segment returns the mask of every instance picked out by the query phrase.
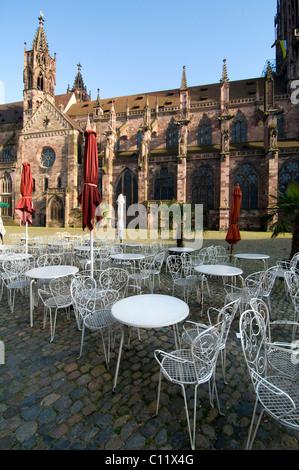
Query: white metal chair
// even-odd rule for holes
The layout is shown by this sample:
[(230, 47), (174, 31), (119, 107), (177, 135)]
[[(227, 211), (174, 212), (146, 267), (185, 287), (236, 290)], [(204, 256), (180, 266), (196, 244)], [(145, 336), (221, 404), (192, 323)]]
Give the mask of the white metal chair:
[[(294, 254), (292, 258), (289, 260), (281, 260), (276, 262), (276, 264), (278, 268), (276, 274), (277, 277), (285, 278), (284, 276), (286, 271), (295, 270), (299, 262), (299, 252)], [(285, 286), (287, 290), (287, 286), (285, 284)]]
[[(72, 297), (75, 304), (82, 323), (81, 342), (79, 357), (81, 357), (83, 351), (85, 331), (86, 328), (92, 331), (98, 331), (101, 335), (104, 354), (107, 368), (109, 368), (111, 345), (111, 340), (112, 334), (115, 330), (120, 327), (119, 323), (112, 317), (111, 310), (111, 306), (119, 299), (119, 293), (117, 290), (109, 289), (105, 291), (101, 297), (100, 306), (99, 305), (99, 299), (96, 298), (97, 286), (95, 279), (89, 276), (86, 276), (81, 279), (76, 278), (72, 281), (71, 290)], [(105, 342), (105, 331), (107, 334), (107, 348)]]
[[(222, 323), (209, 328), (201, 332), (193, 341), (191, 347), (174, 351), (170, 353), (159, 350), (155, 350), (154, 355), (160, 367), (156, 413), (158, 415), (160, 396), (162, 375), (173, 384), (180, 385), (183, 395), (184, 400), (190, 440), (192, 450), (195, 450), (196, 422), (197, 398), (197, 389), (200, 384), (208, 383), (209, 387), (210, 401), (212, 396), (211, 391), (211, 381), (215, 382), (215, 370), (218, 356), (222, 340), (222, 328), (224, 321)], [(191, 424), (189, 415), (187, 398), (186, 393), (186, 386), (195, 386), (194, 397), (193, 432), (191, 429)], [(220, 409), (216, 384), (212, 383), (215, 389), (218, 407)], [(211, 400), (211, 407), (213, 405)]]
[(299, 321), (299, 276), (297, 270), (286, 270), (284, 274), (286, 289), (292, 304), (293, 310), (294, 315), (292, 319), (289, 319), (293, 325), (292, 336), (292, 341), (296, 340), (295, 339)]
[(180, 257), (182, 261), (183, 267), (182, 266), (183, 271), (186, 275), (191, 274), (196, 275), (199, 283), (203, 282), (204, 287), (206, 287), (209, 296), (211, 296), (210, 291), (208, 280), (207, 276), (198, 273), (194, 274), (194, 268), (199, 265), (205, 263), (201, 262), (196, 262), (195, 260), (199, 261), (204, 259), (205, 255), (204, 254), (202, 258), (200, 258), (200, 252), (197, 256), (197, 258), (192, 258), (191, 254), (189, 253), (181, 253)]
[[(278, 421), (282, 425), (298, 430), (299, 428), (299, 390), (297, 381), (285, 375), (268, 375), (269, 366), (267, 354), (266, 335), (266, 326), (262, 316), (256, 310), (247, 310), (241, 314), (240, 323), (240, 331), (242, 348), (254, 389), (256, 397), (247, 443), (247, 449), (251, 449), (262, 417), (266, 411), (273, 419)], [(254, 429), (254, 423), (258, 405), (263, 407)]]
[(12, 313), (14, 312), (15, 295), (17, 291), (20, 292), (24, 295), (29, 292), (30, 279), (26, 277), (25, 272), (31, 268), (31, 263), (30, 259), (8, 259), (3, 262), (3, 268), (6, 274), (6, 277), (2, 279), (5, 284), (7, 290), (8, 300), (8, 304)]
[[(73, 276), (62, 276), (62, 277), (51, 279), (49, 286), (49, 291), (51, 292), (53, 299), (55, 311), (54, 318), (52, 325), (51, 334), (51, 343), (54, 339), (56, 326), (57, 315), (59, 309), (64, 309), (70, 319), (70, 308), (73, 302), (70, 288)], [(51, 316), (51, 309), (50, 314)]]
[(240, 300), (238, 299), (220, 308), (222, 309), (217, 309), (213, 307), (210, 307), (207, 312), (209, 324), (198, 323), (188, 320), (183, 324), (183, 330), (181, 338), (183, 342), (190, 346), (196, 337), (202, 332), (213, 326), (213, 322), (211, 316), (211, 312), (214, 311), (217, 315), (216, 320), (216, 324), (220, 323), (224, 319), (226, 320), (225, 327), (223, 334), (222, 341), (220, 348), (221, 362), (224, 382), (227, 383), (225, 379), (226, 361), (226, 345), (231, 325), (235, 317), (237, 311), (239, 307)]
[(197, 275), (191, 274), (192, 271), (188, 269), (183, 263), (181, 256), (177, 255), (171, 255), (167, 257), (167, 269), (170, 273), (172, 278), (173, 283), (172, 290), (172, 295), (176, 294), (175, 293), (175, 286), (183, 290), (183, 297), (187, 304), (188, 303), (190, 291), (195, 289), (197, 294), (197, 299), (199, 296), (199, 291), (198, 280)]
[[(140, 259), (136, 265), (131, 265), (128, 271), (128, 287), (132, 287), (135, 290), (140, 294), (142, 293), (142, 284), (148, 283), (149, 290), (152, 290), (152, 286), (151, 273), (153, 269), (153, 258), (150, 254), (150, 256), (146, 256), (142, 259)], [(131, 286), (130, 282), (134, 282)]]

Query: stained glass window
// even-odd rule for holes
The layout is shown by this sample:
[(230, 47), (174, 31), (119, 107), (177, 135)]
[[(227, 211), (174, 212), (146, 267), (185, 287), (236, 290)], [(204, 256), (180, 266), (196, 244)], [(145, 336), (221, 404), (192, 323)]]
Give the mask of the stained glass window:
[(241, 208), (249, 210), (250, 209), (258, 209), (258, 176), (257, 172), (255, 168), (252, 164), (244, 163), (238, 169), (235, 176), (234, 185), (239, 184), (242, 194), (242, 199)]
[(49, 147), (47, 147), (43, 149), (41, 157), (41, 162), (44, 167), (50, 167), (54, 164), (56, 156), (55, 157), (55, 153), (53, 149)]

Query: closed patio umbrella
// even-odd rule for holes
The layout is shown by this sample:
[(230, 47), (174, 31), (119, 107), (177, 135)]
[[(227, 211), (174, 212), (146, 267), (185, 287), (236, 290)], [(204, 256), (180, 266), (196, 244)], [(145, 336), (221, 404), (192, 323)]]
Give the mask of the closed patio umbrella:
[(90, 256), (91, 260), (90, 269), (93, 270), (93, 236), (94, 218), (96, 214), (97, 221), (101, 220), (102, 216), (98, 207), (102, 201), (98, 187), (98, 156), (96, 136), (96, 132), (92, 130), (87, 129), (84, 134), (85, 138), (84, 163), (84, 184), (82, 192), (77, 199), (81, 205), (82, 216), (82, 226), (83, 230), (87, 227), (90, 231)]
[(34, 210), (35, 210), (31, 196), (34, 184), (32, 176), (30, 163), (24, 162), (23, 164), (20, 189), (22, 196), (14, 210), (25, 226), (25, 251), (27, 255), (28, 249), (28, 224), (32, 225), (32, 215)]
[(125, 199), (123, 195), (124, 194), (120, 194), (117, 199), (118, 209), (118, 214), (117, 231), (117, 235), (120, 240), (123, 240), (124, 236), (124, 211)]
[(231, 216), (230, 225), (226, 237), (226, 241), (231, 245), (230, 258), (230, 262), (232, 259), (233, 245), (237, 243), (241, 238), (239, 229), (238, 224), (240, 210), (242, 198), (242, 194), (241, 189), (238, 184), (234, 189), (231, 210)]

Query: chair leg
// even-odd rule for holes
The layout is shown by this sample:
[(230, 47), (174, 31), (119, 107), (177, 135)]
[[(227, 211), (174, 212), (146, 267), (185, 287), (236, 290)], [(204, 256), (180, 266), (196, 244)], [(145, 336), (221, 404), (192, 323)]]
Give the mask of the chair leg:
[(197, 387), (195, 387), (194, 398), (194, 415), (193, 420), (194, 418), (193, 427), (193, 431), (192, 433), (189, 414), (188, 405), (187, 401), (185, 388), (184, 385), (180, 384), (181, 386), (182, 391), (185, 405), (186, 416), (188, 425), (189, 436), (192, 450), (195, 450), (195, 441), (196, 421), (196, 411), (197, 391)]
[(162, 373), (160, 369), (159, 377), (158, 388), (157, 397), (156, 412), (155, 416), (159, 415), (158, 414), (159, 407), (160, 395), (161, 389)]
[(252, 436), (251, 436), (253, 428), (254, 422), (255, 417), (258, 403), (258, 399), (256, 396), (256, 399), (253, 414), (249, 432), (247, 443), (246, 450), (250, 450), (251, 449), (256, 436), (257, 431), (259, 427), (261, 420), (265, 410), (263, 408), (262, 410), (255, 426), (255, 428)]
[(82, 356), (83, 346), (84, 341), (85, 325), (83, 320), (82, 325), (81, 340), (80, 351), (78, 359), (79, 358)]

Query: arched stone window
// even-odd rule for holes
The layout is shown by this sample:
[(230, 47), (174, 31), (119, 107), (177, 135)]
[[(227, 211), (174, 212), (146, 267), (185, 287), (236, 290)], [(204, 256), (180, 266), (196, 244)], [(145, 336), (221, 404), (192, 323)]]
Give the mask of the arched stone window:
[(2, 193), (11, 193), (12, 191), (12, 180), (10, 174), (7, 172), (5, 172), (2, 183)]
[(231, 142), (242, 142), (246, 141), (246, 124), (245, 119), (243, 115), (239, 110), (237, 114), (233, 120), (231, 126), (230, 132)]
[(127, 208), (132, 204), (138, 203), (138, 185), (137, 180), (133, 173), (127, 168), (121, 175), (116, 186), (116, 201), (119, 195), (119, 194), (123, 194), (126, 198), (126, 206)]
[(50, 216), (51, 222), (54, 222), (58, 224), (63, 224), (64, 214), (64, 210), (63, 203), (61, 199), (57, 197), (55, 197), (51, 200), (50, 211)]
[(286, 190), (290, 183), (295, 182), (299, 185), (299, 159), (293, 159), (295, 160), (290, 160), (283, 164), (280, 170), (279, 169), (278, 182), (278, 189), (284, 194)]
[(202, 204), (204, 213), (209, 210), (214, 209), (214, 177), (213, 172), (210, 166), (206, 165), (202, 165), (192, 173), (192, 205), (198, 204)]
[(175, 195), (174, 186), (174, 176), (166, 167), (162, 167), (160, 171), (156, 177), (154, 183), (154, 200), (161, 200), (161, 201), (174, 199)]
[(166, 147), (169, 148), (178, 147), (178, 126), (176, 125), (175, 124), (173, 120), (172, 120), (169, 125), (166, 131)]
[(258, 209), (258, 174), (255, 168), (252, 164), (246, 163), (242, 163), (238, 168), (235, 175), (234, 181), (234, 185), (239, 184), (242, 194), (242, 199), (241, 208), (249, 210), (250, 209)]
[(198, 127), (197, 140), (198, 145), (206, 144), (210, 144), (212, 143), (211, 132), (211, 127), (210, 122), (206, 115), (204, 115), (200, 122)]

